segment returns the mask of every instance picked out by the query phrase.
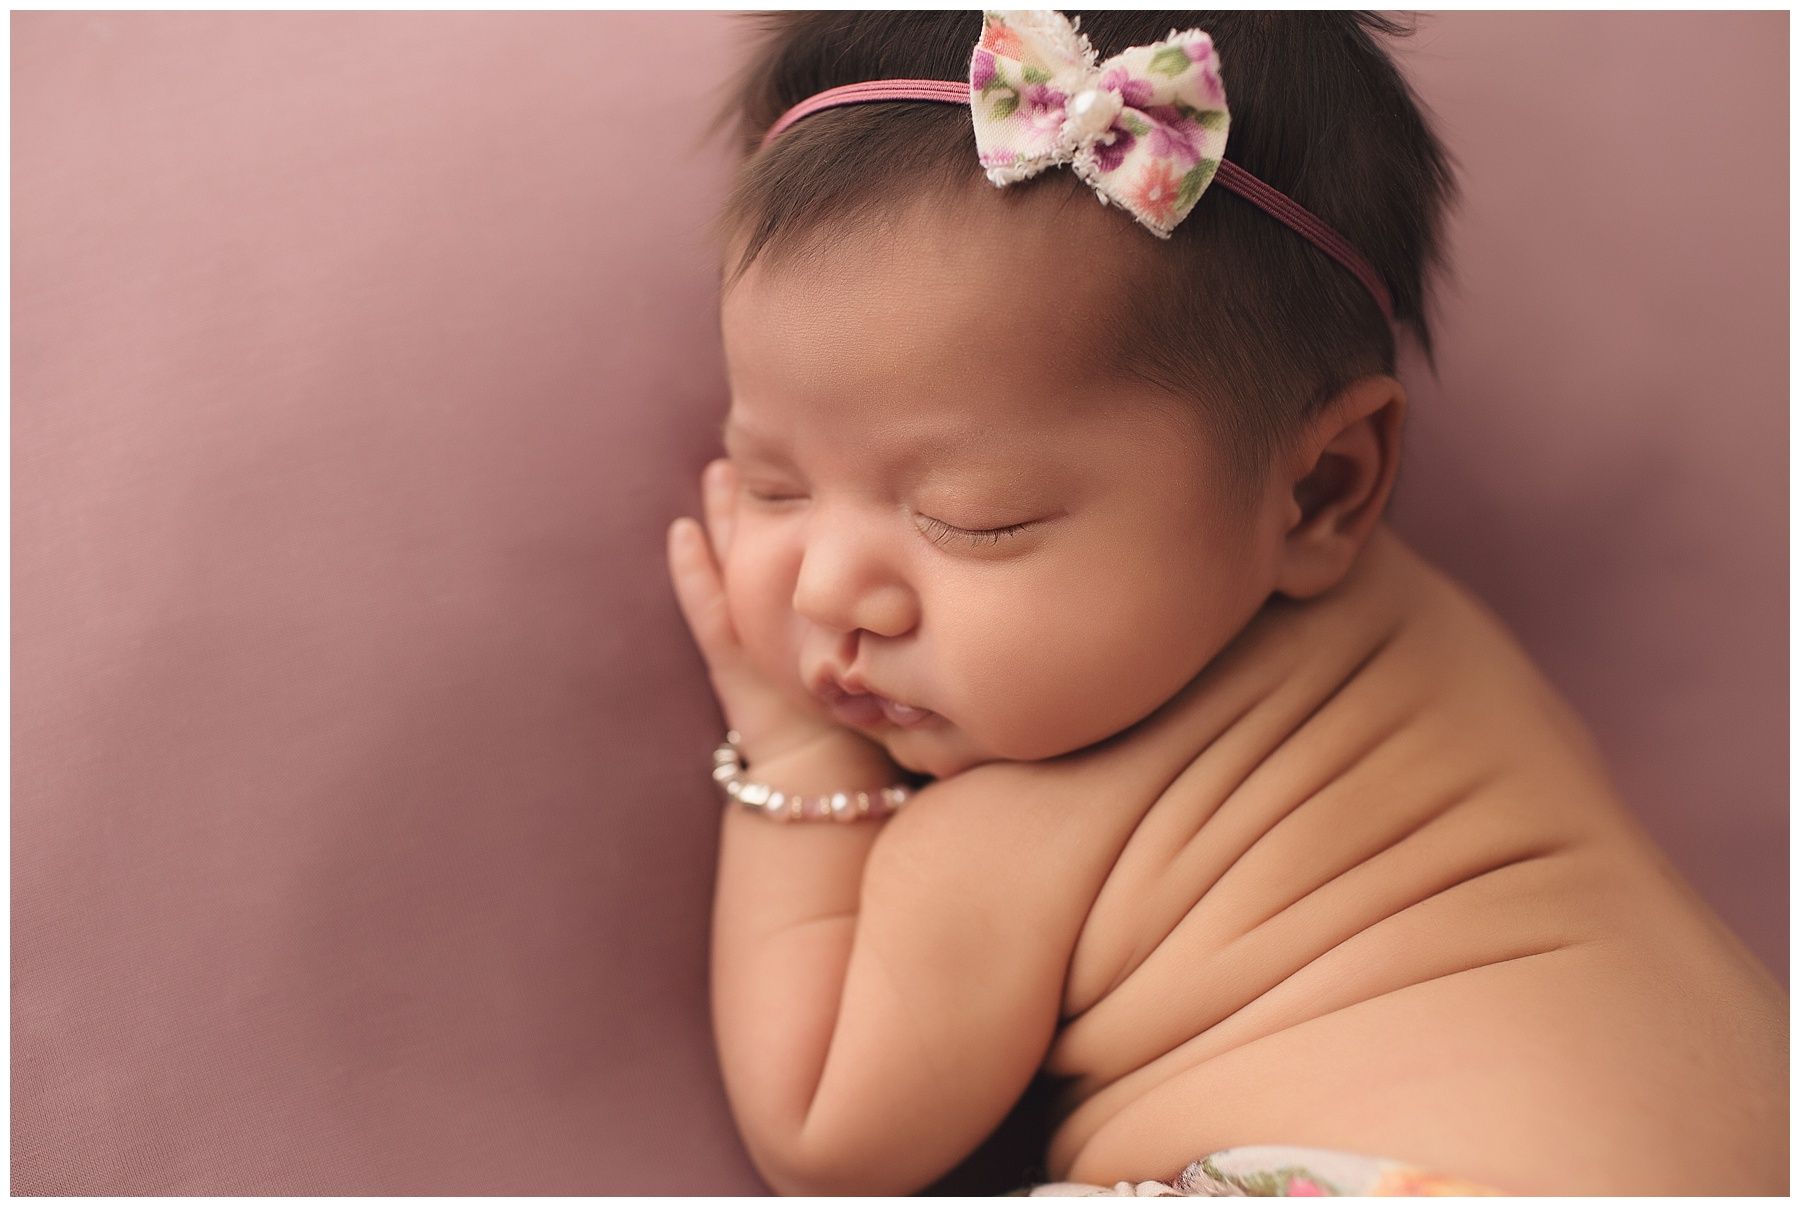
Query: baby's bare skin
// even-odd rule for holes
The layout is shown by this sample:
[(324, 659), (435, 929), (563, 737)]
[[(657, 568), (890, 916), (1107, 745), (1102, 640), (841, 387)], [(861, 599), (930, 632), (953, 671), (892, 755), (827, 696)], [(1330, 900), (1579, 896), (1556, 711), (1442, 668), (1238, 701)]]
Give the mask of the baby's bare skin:
[[(1046, 1170), (1052, 1180), (1107, 1184), (1169, 1178), (1205, 1152), (1247, 1144), (1315, 1145), (1392, 1158), (1515, 1193), (1784, 1193), (1787, 1163), (1786, 994), (1672, 869), (1618, 801), (1592, 739), (1490, 613), (1378, 523), (1346, 579), (1302, 603), (1275, 597), (1181, 692), (1135, 727), (1059, 759), (987, 763), (930, 785), (881, 826), (782, 827), (727, 809), (715, 910), (714, 1013), (727, 1089), (757, 1168), (782, 1193), (915, 1193), (974, 1149), (1039, 1071), (1065, 1080)], [(883, 778), (862, 746), (825, 760), (806, 750), (765, 765), (770, 781), (804, 793)]]
[(1346, 583), (1305, 605), (1276, 601), (1185, 691), (1137, 729), (1059, 762), (1066, 774), (1032, 781), (1091, 822), (1090, 866), (1039, 870), (1070, 885), (1101, 883), (1075, 941), (1047, 1072), (1068, 1079), (1047, 1164), (1052, 1179), (1105, 1184), (1170, 1175), (1205, 1152), (1241, 1144), (1304, 1144), (1392, 1157), (1517, 1193), (1786, 1193), (1786, 994), (1673, 870), (1618, 801), (1591, 737), (1489, 612), (1380, 525)]
[[(938, 778), (879, 825), (783, 827), (731, 807), (723, 821), (711, 967), (714, 1015), (724, 1083), (751, 1158), (783, 1193), (914, 1194), (976, 1149), (1041, 1070), (1068, 1079), (1047, 1163), (1051, 1179), (1105, 1183), (1169, 1178), (1205, 1152), (1243, 1144), (1317, 1145), (1391, 1157), (1516, 1192), (1780, 1193), (1786, 1175), (1785, 995), (1653, 847), (1616, 796), (1588, 733), (1490, 614), (1379, 523), (1398, 457), (1405, 391), (1385, 373), (1354, 380), (1269, 459), (1257, 499), (1233, 503), (1226, 451), (1155, 386), (1114, 372), (1091, 316), (1118, 313), (1117, 265), (1146, 251), (1100, 212), (1040, 192), (1041, 223), (984, 190), (970, 193), (954, 224), (925, 204), (885, 216), (878, 236), (831, 244), (831, 272), (760, 261), (721, 300), (731, 382), (729, 538), (673, 545), (675, 577), (730, 725), (744, 732), (750, 775), (791, 794), (881, 787), (905, 768)], [(927, 725), (868, 724), (802, 743), (770, 736), (822, 673), (855, 670), (872, 690), (933, 713)], [(1029, 521), (1017, 540), (940, 544), (935, 513), (978, 533)], [(1019, 291), (1011, 264), (1042, 265), (1056, 288)]]

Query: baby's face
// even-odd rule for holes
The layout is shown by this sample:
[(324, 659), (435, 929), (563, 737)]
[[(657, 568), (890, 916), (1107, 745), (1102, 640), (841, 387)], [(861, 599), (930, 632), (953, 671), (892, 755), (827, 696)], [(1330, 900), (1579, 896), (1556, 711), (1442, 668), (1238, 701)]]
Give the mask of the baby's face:
[(1105, 739), (1149, 715), (1193, 677), (1254, 614), (1269, 592), (1275, 540), (1262, 516), (1228, 504), (1219, 453), (1174, 411), (1183, 404), (1108, 369), (1116, 288), (1108, 284), (1108, 255), (1132, 254), (1126, 238), (1156, 242), (1119, 213), (1071, 200), (1046, 221), (1044, 198), (1012, 200), (987, 186), (952, 224), (915, 211), (878, 230), (866, 226), (817, 260), (759, 261), (723, 298), (722, 322), (731, 391), (725, 446), (740, 481), (726, 571), (730, 615), (762, 673), (803, 698), (831, 673), (851, 673), (873, 692), (935, 714), (909, 726), (884, 719), (855, 725), (907, 768), (944, 778), (985, 761), (1049, 759)]

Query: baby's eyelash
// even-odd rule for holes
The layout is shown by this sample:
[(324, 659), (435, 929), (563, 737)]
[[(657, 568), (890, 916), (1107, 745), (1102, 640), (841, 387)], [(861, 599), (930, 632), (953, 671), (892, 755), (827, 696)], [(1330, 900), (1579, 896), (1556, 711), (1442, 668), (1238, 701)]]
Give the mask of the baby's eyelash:
[[(963, 529), (928, 516), (920, 515), (916, 518), (927, 528), (933, 543), (941, 546), (952, 540), (961, 540), (974, 545), (989, 545), (1018, 534), (1034, 526), (1036, 520), (994, 529), (976, 530)], [(805, 497), (797, 495), (771, 495), (748, 488), (746, 492), (752, 499), (762, 502), (775, 503), (794, 501)]]
[(946, 540), (956, 538), (975, 544), (993, 544), (1006, 537), (1014, 536), (1032, 526), (1032, 521), (1000, 528), (984, 530), (970, 530), (962, 529), (927, 516), (918, 516), (936, 535), (930, 536), (934, 544), (942, 545)]

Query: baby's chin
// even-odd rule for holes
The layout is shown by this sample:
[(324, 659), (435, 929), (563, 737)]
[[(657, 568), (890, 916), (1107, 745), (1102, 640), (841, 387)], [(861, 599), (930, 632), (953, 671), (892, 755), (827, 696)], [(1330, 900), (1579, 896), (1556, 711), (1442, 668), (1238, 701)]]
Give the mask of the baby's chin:
[(900, 731), (883, 735), (882, 742), (890, 757), (902, 768), (917, 775), (928, 776), (936, 780), (943, 780), (985, 763), (996, 761), (995, 756), (928, 739), (924, 736)]

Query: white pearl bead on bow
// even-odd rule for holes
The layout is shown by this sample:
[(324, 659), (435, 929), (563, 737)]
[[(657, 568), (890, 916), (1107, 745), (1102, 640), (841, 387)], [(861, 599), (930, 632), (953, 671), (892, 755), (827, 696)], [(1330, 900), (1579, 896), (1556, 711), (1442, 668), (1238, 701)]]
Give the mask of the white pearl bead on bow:
[(1089, 88), (1076, 93), (1069, 101), (1066, 108), (1066, 131), (1079, 140), (1085, 142), (1107, 131), (1123, 107), (1123, 99), (1115, 89)]

